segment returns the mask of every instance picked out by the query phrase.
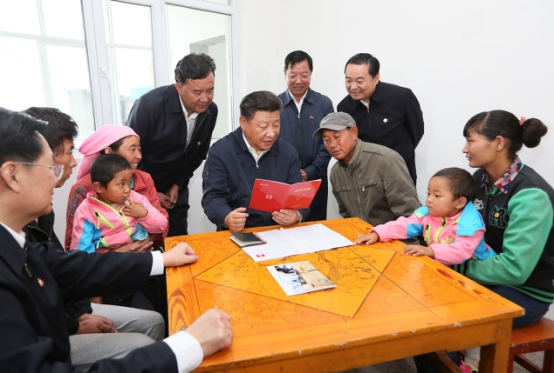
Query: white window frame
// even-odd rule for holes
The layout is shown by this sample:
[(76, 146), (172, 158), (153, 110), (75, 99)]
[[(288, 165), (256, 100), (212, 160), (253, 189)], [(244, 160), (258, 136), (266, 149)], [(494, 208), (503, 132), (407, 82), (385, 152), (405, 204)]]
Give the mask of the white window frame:
[[(237, 32), (236, 11), (235, 0), (230, 0), (230, 5), (219, 4), (201, 0), (116, 0), (120, 2), (151, 7), (154, 68), (155, 87), (174, 83), (174, 78), (169, 75), (170, 67), (178, 61), (168, 61), (168, 40), (165, 9), (166, 4), (180, 6), (202, 11), (208, 11), (230, 16), (230, 51), (231, 49), (230, 67), (232, 83), (232, 99), (230, 131), (236, 128), (236, 123), (235, 113), (239, 112), (238, 88), (237, 59), (237, 43), (236, 38)], [(109, 60), (106, 42), (102, 2), (97, 0), (82, 0), (83, 18), (87, 53), (89, 65), (91, 90), (94, 120), (97, 129), (101, 125), (113, 122), (113, 107), (110, 87)]]

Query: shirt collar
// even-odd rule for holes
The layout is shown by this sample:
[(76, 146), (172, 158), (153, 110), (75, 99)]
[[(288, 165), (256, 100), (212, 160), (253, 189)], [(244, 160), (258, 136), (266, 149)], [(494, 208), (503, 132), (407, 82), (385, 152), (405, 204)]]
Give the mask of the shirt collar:
[[(507, 194), (509, 190), (511, 184), (515, 178), (518, 174), (522, 167), (522, 162), (517, 155), (514, 161), (507, 170), (502, 176), (502, 177), (495, 181), (494, 184), (502, 193)], [(490, 185), (493, 180), (490, 177), (486, 172), (484, 172), (481, 185), (485, 184)]]
[(25, 243), (25, 233), (24, 231), (16, 232), (6, 225), (0, 222), (0, 226), (1, 225), (11, 234), (21, 247), (22, 248), (24, 247)]
[(192, 119), (196, 119), (199, 114), (200, 113), (194, 112), (189, 116), (187, 111), (183, 103), (181, 98), (179, 96), (179, 101), (181, 106), (187, 122)]
[(245, 136), (244, 131), (242, 131), (242, 137), (247, 148), (249, 152), (253, 155), (255, 159), (259, 159), (266, 153), (270, 150), (271, 150), (271, 148), (263, 151), (258, 155), (256, 150), (249, 144)]

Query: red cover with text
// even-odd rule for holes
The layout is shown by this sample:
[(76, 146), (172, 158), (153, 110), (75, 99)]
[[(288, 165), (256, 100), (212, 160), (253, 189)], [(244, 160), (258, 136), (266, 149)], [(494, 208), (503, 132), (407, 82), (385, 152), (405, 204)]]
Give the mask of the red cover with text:
[(283, 209), (293, 209), (291, 210), (305, 209), (309, 207), (322, 181), (320, 180), (314, 180), (297, 183), (291, 185), (286, 183), (279, 182), (263, 179), (255, 179), (252, 193), (250, 201), (249, 208), (264, 211), (271, 212)]

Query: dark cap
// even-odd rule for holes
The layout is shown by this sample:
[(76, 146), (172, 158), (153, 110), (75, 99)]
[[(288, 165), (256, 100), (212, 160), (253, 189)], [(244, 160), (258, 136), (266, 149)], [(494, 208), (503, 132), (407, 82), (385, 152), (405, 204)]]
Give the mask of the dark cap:
[(350, 128), (356, 125), (355, 121), (349, 114), (342, 112), (334, 112), (329, 114), (322, 119), (320, 123), (320, 127), (313, 133), (313, 137), (321, 136), (321, 132), (324, 130), (340, 131), (346, 128)]

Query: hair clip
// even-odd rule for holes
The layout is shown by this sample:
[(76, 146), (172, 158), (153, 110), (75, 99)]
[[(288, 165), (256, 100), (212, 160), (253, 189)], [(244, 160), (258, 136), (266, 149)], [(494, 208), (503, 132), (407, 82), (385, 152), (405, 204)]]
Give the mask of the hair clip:
[(525, 118), (527, 117), (521, 117), (520, 122), (519, 120), (519, 125), (522, 126), (523, 126), (527, 119)]

